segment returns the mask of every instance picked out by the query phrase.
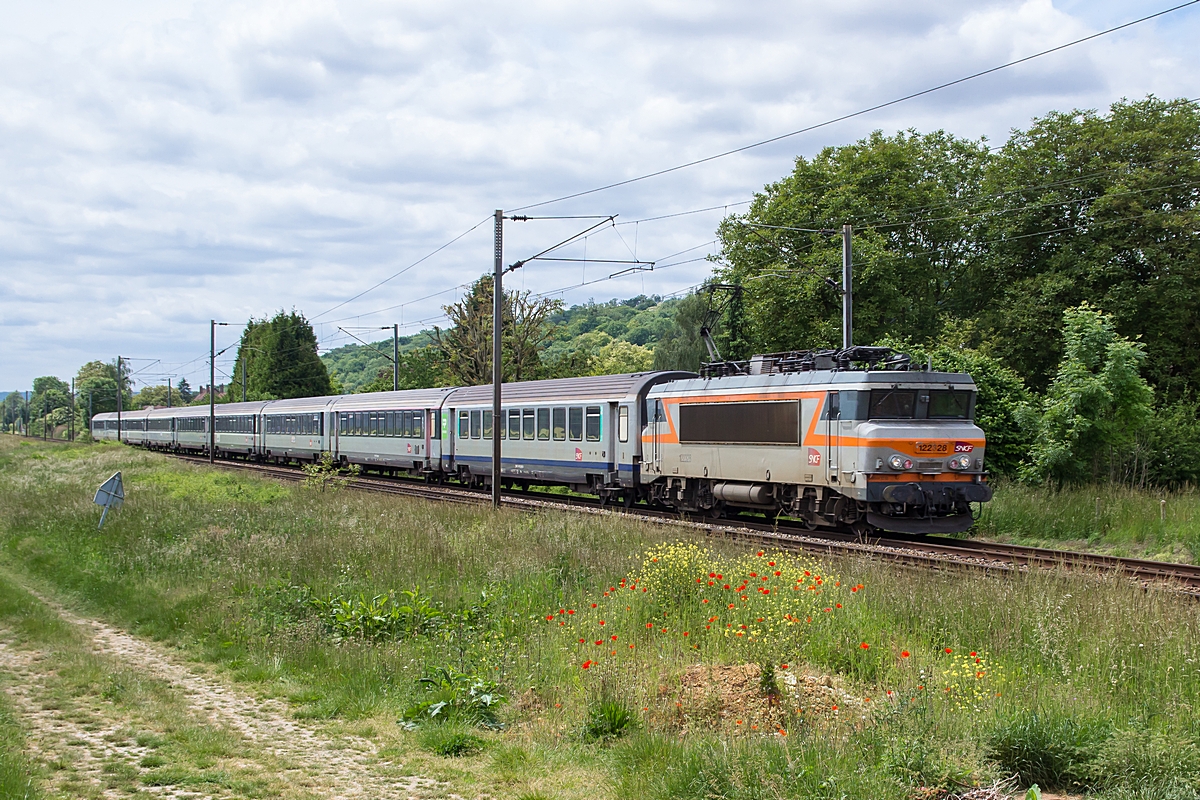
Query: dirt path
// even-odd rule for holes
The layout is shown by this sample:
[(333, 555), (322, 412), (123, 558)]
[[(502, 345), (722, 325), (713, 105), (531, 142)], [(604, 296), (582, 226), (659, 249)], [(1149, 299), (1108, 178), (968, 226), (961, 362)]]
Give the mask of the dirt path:
[(259, 776), (256, 791), (239, 791), (236, 786), (218, 787), (139, 781), (137, 776), (162, 765), (153, 759), (153, 734), (133, 734), (128, 716), (105, 711), (105, 703), (64, 703), (48, 684), (54, 680), (56, 656), (46, 651), (18, 647), (0, 630), (0, 667), (16, 678), (5, 688), (28, 730), (32, 754), (51, 769), (53, 786), (70, 797), (88, 783), (86, 797), (128, 797), (131, 788), (165, 798), (235, 797), (261, 792), (264, 780), (284, 788), (287, 796), (381, 800), (446, 796), (444, 787), (429, 779), (404, 775), (404, 766), (378, 758), (376, 744), (359, 736), (331, 736), (291, 717), (284, 702), (252, 698), (209, 676), (202, 675), (177, 662), (160, 647), (94, 620), (81, 618), (47, 602), (84, 635), (93, 655), (113, 666), (165, 684), (196, 724), (239, 737), (245, 744), (240, 766)]

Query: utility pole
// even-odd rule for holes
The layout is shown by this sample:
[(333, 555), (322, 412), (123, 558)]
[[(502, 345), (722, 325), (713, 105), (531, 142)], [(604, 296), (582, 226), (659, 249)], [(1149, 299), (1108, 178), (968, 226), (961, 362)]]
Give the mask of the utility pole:
[(122, 441), (121, 436), (122, 431), (123, 383), (122, 375), (123, 373), (123, 361), (121, 356), (118, 356), (117, 363), (117, 439), (119, 444)]
[(842, 287), (843, 305), (843, 349), (849, 349), (852, 345), (852, 225), (847, 223), (843, 225), (842, 233), (843, 237), (843, 283)]
[(241, 362), (242, 370), (242, 387), (241, 398), (242, 402), (246, 402), (246, 361), (248, 358), (248, 352)]
[(398, 391), (398, 324), (393, 324), (393, 391)]
[(71, 414), (69, 418), (68, 433), (69, 440), (73, 442), (75, 438), (75, 423), (76, 409), (75, 386), (75, 379), (73, 376), (71, 383)]
[(499, 433), (499, 427), (502, 422), (502, 368), (501, 357), (503, 292), (502, 285), (503, 263), (503, 211), (499, 209), (495, 210), (494, 230), (494, 254), (492, 372), (493, 392), (492, 461), (492, 500), (493, 508), (499, 508), (501, 504), (502, 441)]

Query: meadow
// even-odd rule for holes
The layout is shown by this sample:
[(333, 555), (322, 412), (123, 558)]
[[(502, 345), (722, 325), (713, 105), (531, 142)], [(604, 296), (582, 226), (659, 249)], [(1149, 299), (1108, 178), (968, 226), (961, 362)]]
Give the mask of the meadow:
[[(503, 512), (280, 484), (114, 446), (25, 443), (0, 436), (0, 599), (28, 590), (171, 647), (258, 695), (282, 698), (299, 719), (350, 726), (379, 740), (383, 752), (447, 783), (464, 796), (536, 798), (946, 798), (1006, 780), (1113, 800), (1197, 798), (1200, 787), (1200, 604), (1174, 593), (1142, 590), (1114, 576), (1047, 573), (931, 573), (856, 559), (834, 561), (752, 550), (613, 515)], [(0, 785), (9, 796), (34, 798), (52, 768), (29, 754), (21, 716), (0, 705)], [(127, 503), (98, 531), (94, 487), (119, 468), (125, 476)], [(983, 520), (1032, 520), (1035, 493)], [(0, 627), (15, 631), (29, 612), (0, 602)], [(111, 686), (100, 676), (79, 680), (71, 691), (102, 697)], [(1056, 510), (1066, 539), (1085, 539), (1066, 508)], [(180, 753), (179, 775), (190, 774), (185, 746), (172, 751), (167, 731), (164, 758)], [(126, 780), (135, 791), (144, 774), (133, 769)]]

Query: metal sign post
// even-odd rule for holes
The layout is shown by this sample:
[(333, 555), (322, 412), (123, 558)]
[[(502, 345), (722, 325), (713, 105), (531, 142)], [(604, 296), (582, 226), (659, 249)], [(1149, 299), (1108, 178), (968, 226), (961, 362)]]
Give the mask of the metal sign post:
[(98, 531), (103, 525), (109, 508), (121, 508), (125, 495), (122, 479), (122, 473), (118, 471), (101, 485), (97, 491), (93, 502), (103, 507), (102, 515), (98, 527)]

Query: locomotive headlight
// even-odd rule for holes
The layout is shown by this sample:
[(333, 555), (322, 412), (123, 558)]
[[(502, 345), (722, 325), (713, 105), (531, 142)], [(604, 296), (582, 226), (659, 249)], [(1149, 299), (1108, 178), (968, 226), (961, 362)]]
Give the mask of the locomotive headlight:
[(964, 470), (970, 468), (972, 461), (971, 455), (962, 455), (949, 459), (948, 464), (948, 468), (955, 470)]
[(897, 454), (889, 457), (889, 466), (896, 470), (908, 470), (912, 468), (913, 464), (912, 460), (904, 457), (901, 455)]

